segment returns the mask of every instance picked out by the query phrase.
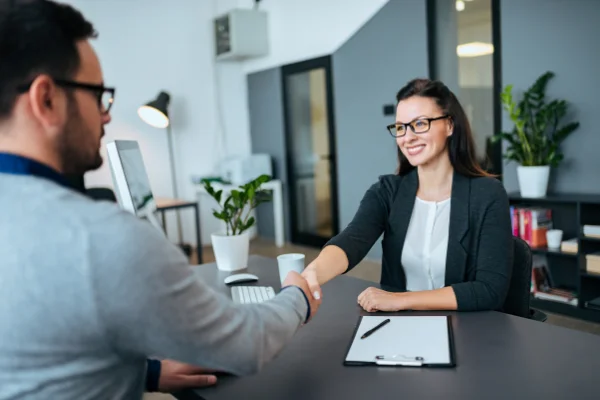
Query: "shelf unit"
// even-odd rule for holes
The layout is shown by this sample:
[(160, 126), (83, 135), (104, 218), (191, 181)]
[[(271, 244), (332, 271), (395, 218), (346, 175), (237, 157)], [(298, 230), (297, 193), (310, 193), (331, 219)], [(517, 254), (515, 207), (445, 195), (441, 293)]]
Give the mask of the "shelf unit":
[(535, 207), (548, 208), (552, 210), (553, 224), (554, 228), (563, 230), (563, 240), (578, 238), (578, 253), (572, 253), (564, 252), (558, 249), (538, 248), (532, 248), (532, 253), (545, 255), (548, 261), (548, 265), (556, 286), (576, 291), (578, 298), (578, 305), (574, 306), (559, 302), (531, 298), (531, 306), (542, 310), (600, 323), (600, 311), (592, 309), (586, 307), (586, 302), (600, 296), (600, 275), (586, 272), (585, 254), (600, 251), (600, 238), (583, 237), (583, 225), (589, 224), (600, 225), (600, 195), (580, 194), (550, 194), (543, 198), (523, 198), (517, 193), (509, 193), (510, 206), (521, 207)]

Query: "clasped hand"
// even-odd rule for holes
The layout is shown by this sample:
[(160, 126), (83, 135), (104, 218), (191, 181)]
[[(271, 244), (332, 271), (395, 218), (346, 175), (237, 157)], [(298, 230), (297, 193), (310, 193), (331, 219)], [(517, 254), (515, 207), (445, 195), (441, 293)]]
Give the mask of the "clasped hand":
[(317, 281), (312, 282), (305, 276), (293, 271), (291, 271), (287, 276), (282, 285), (282, 287), (289, 286), (296, 286), (302, 290), (308, 299), (310, 307), (310, 319), (312, 319), (316, 314), (322, 302), (322, 293)]

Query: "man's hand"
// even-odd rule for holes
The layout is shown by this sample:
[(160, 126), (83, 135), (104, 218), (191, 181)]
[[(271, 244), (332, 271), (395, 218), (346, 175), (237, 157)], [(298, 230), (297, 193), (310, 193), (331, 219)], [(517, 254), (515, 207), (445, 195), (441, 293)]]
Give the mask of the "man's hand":
[(396, 311), (404, 309), (404, 303), (402, 297), (403, 293), (397, 293), (387, 292), (383, 290), (372, 287), (370, 287), (363, 291), (358, 297), (358, 303), (362, 308), (368, 312), (383, 311)]
[(281, 287), (292, 286), (297, 286), (304, 292), (306, 296), (309, 301), (310, 307), (310, 313), (311, 319), (315, 316), (321, 303), (321, 300), (316, 298), (312, 293), (307, 282), (303, 276), (294, 271), (288, 272), (288, 274)]
[(195, 366), (182, 363), (172, 360), (161, 360), (161, 369), (159, 381), (159, 392), (169, 393), (185, 389), (200, 388), (214, 385), (217, 381), (216, 376), (210, 374), (216, 371), (211, 371)]

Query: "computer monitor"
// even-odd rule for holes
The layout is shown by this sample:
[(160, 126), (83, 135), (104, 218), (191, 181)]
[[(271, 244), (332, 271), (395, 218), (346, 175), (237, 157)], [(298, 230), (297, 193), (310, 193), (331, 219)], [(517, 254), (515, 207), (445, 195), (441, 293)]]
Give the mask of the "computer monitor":
[(141, 218), (145, 218), (157, 228), (162, 231), (162, 227), (155, 215), (157, 208), (146, 171), (142, 155), (137, 141), (117, 140), (107, 144), (107, 151), (111, 173), (117, 199), (120, 206), (126, 210)]

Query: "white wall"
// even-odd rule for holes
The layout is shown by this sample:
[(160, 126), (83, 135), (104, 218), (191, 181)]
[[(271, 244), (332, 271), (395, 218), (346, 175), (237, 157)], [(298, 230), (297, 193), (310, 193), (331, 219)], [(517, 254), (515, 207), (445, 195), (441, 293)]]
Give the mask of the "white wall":
[[(222, 108), (222, 119), (225, 133), (224, 137), (227, 155), (245, 155), (251, 152), (247, 94), (246, 74), (253, 72), (325, 55), (331, 54), (347, 40), (389, 0), (262, 0), (259, 5), (260, 9), (268, 13), (269, 54), (263, 57), (240, 61), (216, 63), (215, 78), (218, 89), (218, 103)], [(254, 8), (254, 0), (206, 0), (214, 4), (215, 16), (225, 13), (235, 8)]]
[[(220, 129), (215, 103), (215, 89), (213, 69), (211, 20), (215, 12), (211, 2), (192, 0), (95, 0), (70, 0), (64, 1), (78, 8), (95, 26), (99, 33), (99, 39), (92, 41), (103, 66), (106, 84), (117, 88), (115, 104), (111, 112), (114, 120), (106, 127), (107, 135), (103, 143), (116, 139), (131, 139), (139, 141), (155, 197), (172, 197), (168, 149), (165, 130), (155, 129), (142, 122), (137, 115), (137, 108), (154, 97), (163, 89), (171, 93), (171, 115), (179, 195), (183, 198), (194, 199), (195, 195), (190, 179), (193, 174), (210, 174), (221, 153), (219, 146)], [(101, 169), (86, 175), (86, 186), (113, 186), (105, 156), (105, 163)], [(185, 240), (195, 244), (192, 210), (183, 212)], [(211, 226), (206, 224), (213, 220), (210, 209), (205, 209), (202, 216), (205, 244), (210, 240), (206, 232)], [(169, 233), (172, 240), (176, 239), (175, 221), (172, 215), (169, 221)]]
[[(244, 62), (244, 71), (248, 73), (303, 60), (331, 54), (345, 42), (377, 12), (389, 1), (386, 0), (262, 0), (259, 8), (268, 12), (269, 26), (270, 54), (266, 57)], [(238, 7), (249, 7), (253, 4), (253, 0), (238, 0)]]
[[(107, 85), (117, 87), (115, 104), (111, 112), (114, 120), (108, 125), (104, 143), (116, 139), (139, 140), (155, 197), (172, 197), (166, 131), (146, 126), (137, 115), (137, 108), (154, 97), (162, 89), (172, 94), (171, 116), (175, 145), (176, 169), (180, 198), (195, 199), (196, 195), (190, 179), (192, 175), (208, 175), (214, 173), (215, 164), (225, 156), (250, 154), (250, 144), (246, 73), (332, 53), (381, 7), (388, 0), (263, 0), (259, 6), (269, 13), (270, 54), (264, 58), (242, 62), (214, 63), (212, 18), (235, 7), (251, 8), (254, 0), (61, 0), (78, 8), (96, 27), (100, 37), (92, 43), (100, 57)], [(202, 202), (202, 221), (203, 243), (210, 244), (210, 233), (219, 227), (211, 213), (212, 202)], [(113, 186), (106, 161), (102, 168), (86, 175), (86, 186)], [(185, 241), (195, 243), (191, 211), (183, 213)], [(176, 238), (174, 219), (169, 219), (170, 238)]]

